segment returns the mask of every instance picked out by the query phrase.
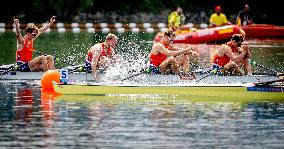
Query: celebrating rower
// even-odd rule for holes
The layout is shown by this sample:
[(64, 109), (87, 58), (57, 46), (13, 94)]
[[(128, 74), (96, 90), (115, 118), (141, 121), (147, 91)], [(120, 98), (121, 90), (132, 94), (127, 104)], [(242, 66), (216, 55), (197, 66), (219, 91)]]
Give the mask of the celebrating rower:
[(243, 39), (244, 41), (242, 34), (234, 34), (231, 39), (230, 41), (225, 44), (222, 44), (218, 50), (216, 52), (213, 62), (213, 73), (219, 75), (242, 75), (244, 74), (239, 66), (243, 66), (245, 69), (245, 73), (247, 74), (251, 74), (251, 70), (250, 66), (248, 62), (248, 58), (252, 57), (247, 44), (243, 43)]
[(26, 33), (23, 37), (22, 35), (19, 26), (20, 26), (19, 21), (18, 19), (14, 18), (14, 23), (16, 28), (17, 44), (16, 59), (18, 67), (17, 70), (22, 71), (40, 71), (55, 70), (53, 57), (50, 55), (43, 55), (33, 58), (32, 57), (33, 52), (35, 51), (33, 48), (33, 43), (36, 38), (47, 30), (55, 21), (55, 16), (52, 16), (48, 24), (39, 29), (36, 26), (32, 25), (28, 25), (26, 28)]
[[(172, 45), (171, 43), (173, 40), (174, 34), (173, 32), (169, 30), (169, 31), (165, 32), (163, 37), (160, 42), (157, 42), (153, 44), (150, 54), (150, 64), (149, 69), (152, 74), (156, 74), (160, 73), (165, 74), (171, 73), (171, 72), (178, 75), (183, 79), (193, 79), (196, 77), (190, 73), (189, 72), (189, 66), (188, 62), (183, 59), (188, 56), (190, 54), (195, 54), (195, 52), (191, 47), (185, 48), (187, 49), (178, 48)], [(188, 63), (186, 64), (183, 63)]]
[(116, 35), (109, 33), (106, 37), (105, 42), (103, 43), (98, 43), (93, 46), (89, 49), (88, 53), (85, 59), (86, 67), (86, 71), (88, 72), (92, 72), (96, 81), (98, 78), (98, 73), (101, 72), (105, 71), (110, 66), (115, 63), (118, 58), (118, 55), (115, 54), (114, 49), (116, 46), (118, 41), (118, 37)]

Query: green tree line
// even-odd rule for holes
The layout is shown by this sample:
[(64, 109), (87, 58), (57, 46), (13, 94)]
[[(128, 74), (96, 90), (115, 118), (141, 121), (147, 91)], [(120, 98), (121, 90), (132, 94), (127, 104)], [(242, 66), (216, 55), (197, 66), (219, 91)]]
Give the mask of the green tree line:
[(284, 8), (279, 0), (240, 0), (31, 0), (27, 1), (19, 0), (14, 0), (12, 1), (5, 1), (0, 6), (0, 22), (12, 22), (13, 16), (17, 16), (26, 22), (42, 22), (53, 15), (56, 15), (62, 22), (72, 22), (74, 17), (80, 13), (94, 14), (97, 12), (115, 12), (120, 15), (133, 14), (141, 12), (149, 12), (157, 15), (166, 9), (174, 10), (176, 6), (181, 6), (185, 11), (195, 13), (203, 11), (208, 15), (212, 14), (215, 5), (220, 5), (227, 16), (238, 13), (242, 9), (244, 4), (247, 3), (250, 5), (252, 13), (253, 13), (255, 22), (260, 23), (268, 23), (282, 25), (284, 24), (284, 18), (280, 10)]

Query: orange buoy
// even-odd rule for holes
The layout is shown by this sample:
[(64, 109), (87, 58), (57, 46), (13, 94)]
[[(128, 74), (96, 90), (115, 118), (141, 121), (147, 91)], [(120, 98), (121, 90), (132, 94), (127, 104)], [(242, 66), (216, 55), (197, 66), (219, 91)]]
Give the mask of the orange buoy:
[(41, 79), (41, 85), (43, 89), (48, 90), (52, 90), (53, 92), (53, 86), (52, 82), (54, 81), (58, 83), (60, 82), (60, 72), (57, 70), (50, 70), (46, 71), (43, 75)]

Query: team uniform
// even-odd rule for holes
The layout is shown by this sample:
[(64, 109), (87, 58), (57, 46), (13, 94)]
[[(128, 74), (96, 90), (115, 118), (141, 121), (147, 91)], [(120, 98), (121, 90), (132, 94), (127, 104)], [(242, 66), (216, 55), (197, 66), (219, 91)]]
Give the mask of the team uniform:
[[(92, 71), (91, 64), (93, 60), (94, 56), (93, 58), (93, 54), (91, 50), (92, 49), (90, 49), (85, 59), (85, 64), (86, 72), (90, 72), (91, 73)], [(108, 48), (106, 52), (105, 51), (105, 45), (104, 43), (100, 43), (102, 44), (100, 45), (102, 49), (102, 51), (98, 59), (98, 61), (99, 61), (105, 57), (110, 57), (112, 55), (112, 51), (111, 48)]]
[(27, 42), (29, 41), (24, 40), (23, 48), (20, 50), (16, 50), (16, 55), (17, 67), (18, 65), (17, 70), (22, 71), (31, 71), (28, 65), (28, 63), (31, 59), (32, 61), (32, 55), (34, 50), (33, 49), (33, 41), (31, 42)]
[[(167, 55), (161, 54), (163, 53), (159, 53), (156, 55), (151, 53), (150, 56), (150, 63), (149, 67), (151, 75), (152, 74), (158, 74), (160, 73), (159, 66), (161, 63), (167, 59)], [(163, 44), (165, 43), (162, 43), (167, 50), (169, 47), (170, 46)]]
[[(214, 56), (212, 69), (211, 73), (215, 75), (223, 75), (221, 71), (221, 68), (222, 70), (224, 66), (230, 62), (230, 58), (226, 55), (225, 54), (222, 56), (220, 56), (216, 54)], [(233, 53), (238, 52), (236, 48), (233, 48), (231, 47)]]

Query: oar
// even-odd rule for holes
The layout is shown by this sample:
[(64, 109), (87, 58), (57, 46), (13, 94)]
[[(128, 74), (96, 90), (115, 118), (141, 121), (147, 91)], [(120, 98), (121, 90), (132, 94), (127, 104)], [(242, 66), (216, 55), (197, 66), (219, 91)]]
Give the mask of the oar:
[(132, 78), (141, 74), (145, 73), (146, 72), (143, 68), (142, 70), (139, 70), (141, 71), (137, 73), (127, 77), (123, 79), (120, 80), (123, 81), (124, 81)]
[(265, 67), (266, 66), (262, 65), (251, 59), (250, 59), (249, 63), (252, 65), (254, 65), (265, 69), (277, 74), (278, 72), (279, 74), (279, 72), (273, 69)]
[(20, 67), (24, 65), (25, 65), (25, 63), (21, 64), (22, 65), (17, 66), (17, 63), (13, 65), (14, 66), (8, 67), (10, 68), (0, 73), (0, 75), (3, 75), (13, 70), (15, 70), (15, 66)]

